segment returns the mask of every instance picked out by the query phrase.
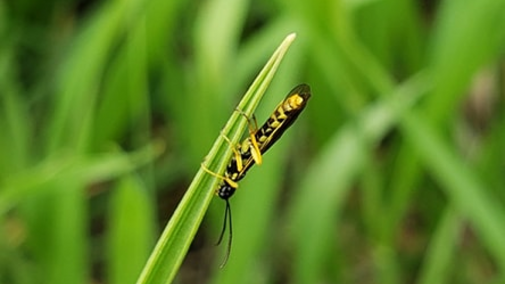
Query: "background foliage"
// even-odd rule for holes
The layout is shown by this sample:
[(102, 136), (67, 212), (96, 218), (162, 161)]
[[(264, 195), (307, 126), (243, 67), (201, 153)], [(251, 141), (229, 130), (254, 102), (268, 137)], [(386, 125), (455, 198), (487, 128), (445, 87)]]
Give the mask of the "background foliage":
[(222, 249), (212, 246), (220, 230), (224, 205), (216, 197), (176, 278), (177, 283), (501, 283), (505, 282), (505, 178), (505, 131), (503, 56), (505, 44), (505, 2), (500, 0), (432, 1), (376, 0), (318, 1), (174, 1), (155, 0), (75, 1), (0, 1), (0, 283), (135, 283), (160, 233), (220, 131), (249, 84), (282, 39), (291, 31), (298, 34), (256, 114), (260, 123), (295, 84), (308, 82), (314, 95), (298, 121), (265, 157), (263, 166), (252, 169), (233, 198), (234, 243), (230, 261), (223, 270), (218, 270)]

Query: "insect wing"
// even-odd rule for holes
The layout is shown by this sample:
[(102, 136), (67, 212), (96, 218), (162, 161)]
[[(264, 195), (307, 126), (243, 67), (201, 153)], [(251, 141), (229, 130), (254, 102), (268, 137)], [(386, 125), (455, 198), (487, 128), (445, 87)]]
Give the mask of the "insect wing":
[[(255, 137), (257, 141), (260, 154), (264, 154), (282, 135), (294, 122), (305, 107), (307, 102), (311, 95), (310, 88), (307, 84), (302, 84), (295, 87), (275, 109), (273, 114), (269, 118), (255, 134)], [(250, 152), (248, 157), (243, 156), (243, 167), (238, 176), (242, 178), (255, 162)]]

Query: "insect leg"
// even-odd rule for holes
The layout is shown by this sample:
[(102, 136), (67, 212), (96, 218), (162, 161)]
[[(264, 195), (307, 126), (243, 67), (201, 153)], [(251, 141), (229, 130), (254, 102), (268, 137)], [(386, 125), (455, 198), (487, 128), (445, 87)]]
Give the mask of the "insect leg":
[(243, 167), (243, 165), (241, 155), (237, 149), (233, 144), (231, 140), (221, 131), (221, 134), (225, 140), (226, 141), (227, 141), (234, 154), (237, 168), (238, 171), (241, 171)]
[[(261, 165), (262, 163), (262, 155), (255, 135), (258, 130), (257, 121), (255, 116), (254, 113), (251, 119), (246, 113), (239, 109), (236, 109), (237, 113), (238, 112), (245, 117), (248, 123), (249, 131), (249, 139), (244, 142), (248, 144), (245, 147), (249, 148), (249, 149), (254, 160), (257, 165)], [(251, 120), (254, 120), (254, 125), (253, 123)], [(243, 147), (245, 146), (243, 144), (242, 147)]]
[(215, 177), (227, 182), (230, 186), (234, 188), (238, 188), (238, 183), (232, 180), (228, 177), (218, 174), (212, 171), (205, 166), (203, 162), (201, 164), (202, 169), (209, 174)]

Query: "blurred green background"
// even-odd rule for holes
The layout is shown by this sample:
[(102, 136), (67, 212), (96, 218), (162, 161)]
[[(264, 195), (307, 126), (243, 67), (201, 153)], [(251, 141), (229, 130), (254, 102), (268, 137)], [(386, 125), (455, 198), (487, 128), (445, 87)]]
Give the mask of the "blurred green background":
[(505, 283), (505, 106), (504, 102), (505, 0), (431, 1), (379, 0), (290, 1), (168, 0), (65, 1), (59, 0), (39, 1), (0, 1), (0, 283), (135, 283), (155, 243), (219, 132), (252, 80), (284, 37), (293, 31), (298, 34), (255, 115), (262, 124), (279, 101), (298, 83), (305, 82), (312, 86), (313, 97), (293, 128), (265, 155), (263, 166), (252, 168), (231, 201), (233, 211), (234, 241), (230, 260), (223, 270), (218, 269), (225, 247), (214, 247), (221, 227), (225, 202), (215, 198), (178, 274), (177, 283)]

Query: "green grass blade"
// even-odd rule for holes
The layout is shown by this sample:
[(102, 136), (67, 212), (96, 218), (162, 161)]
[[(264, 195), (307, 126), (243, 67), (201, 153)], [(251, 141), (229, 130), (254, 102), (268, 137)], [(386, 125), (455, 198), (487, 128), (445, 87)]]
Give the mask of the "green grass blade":
[[(219, 180), (207, 174), (200, 168), (191, 184), (165, 229), (150, 257), (137, 283), (171, 283), (176, 274), (205, 214)], [(252, 114), (262, 96), (273, 77), (280, 63), (288, 48), (295, 38), (295, 34), (289, 34), (277, 49), (250, 87), (237, 107), (248, 114)], [(209, 152), (205, 162), (209, 168), (218, 172), (223, 172), (232, 153), (229, 146), (220, 135)], [(238, 112), (234, 112), (222, 132), (234, 142), (238, 141), (246, 127), (247, 123)]]
[(110, 229), (107, 236), (108, 246), (108, 283), (114, 284), (133, 283), (138, 277), (144, 264), (148, 257), (154, 241), (155, 233), (153, 198), (150, 197), (149, 189), (138, 175), (132, 174), (119, 181), (112, 194), (110, 209), (108, 213), (108, 222)]
[(438, 227), (427, 250), (426, 257), (417, 283), (422, 284), (433, 284), (450, 282), (447, 275), (449, 270), (448, 267), (454, 262), (454, 258), (457, 257), (456, 251), (459, 242), (457, 241), (463, 227), (463, 221), (460, 215), (453, 208), (449, 208), (444, 214)]
[(505, 245), (502, 240), (505, 235), (505, 227), (502, 221), (505, 215), (502, 205), (486, 191), (486, 186), (470, 168), (466, 166), (464, 161), (457, 156), (451, 149), (428, 124), (422, 122), (427, 120), (411, 112), (403, 116), (402, 130), (416, 150), (428, 169), (442, 186), (445, 192), (458, 211), (468, 218), (475, 231), (496, 261), (496, 265), (503, 271), (505, 270)]
[(144, 166), (156, 158), (164, 149), (164, 145), (158, 141), (136, 151), (127, 154), (120, 152), (109, 153), (91, 156), (56, 155), (49, 157), (31, 168), (28, 168), (18, 174), (12, 175), (2, 181), (0, 184), (2, 191), (0, 191), (0, 217), (7, 213), (11, 209), (35, 196), (54, 190), (48, 185), (56, 180), (63, 179), (75, 180), (84, 183), (100, 182), (106, 180), (113, 179), (125, 174), (130, 173), (142, 166)]

